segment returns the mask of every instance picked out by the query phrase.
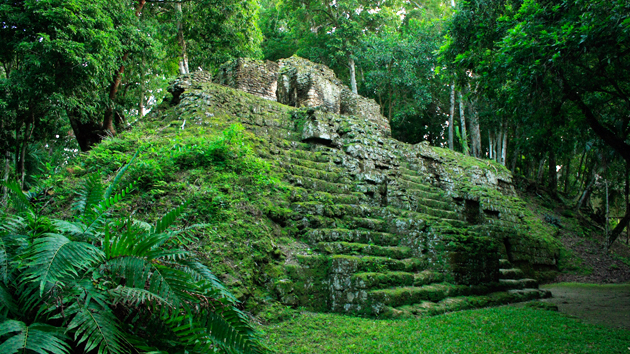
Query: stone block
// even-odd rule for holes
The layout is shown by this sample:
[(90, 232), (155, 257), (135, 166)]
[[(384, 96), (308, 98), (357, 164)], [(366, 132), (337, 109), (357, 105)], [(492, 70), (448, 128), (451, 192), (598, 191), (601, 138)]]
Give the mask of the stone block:
[(214, 80), (215, 83), (241, 90), (268, 100), (276, 101), (277, 82), (278, 78), (278, 63), (268, 61), (248, 59), (249, 58), (240, 58), (227, 62), (221, 66)]
[(295, 107), (319, 107), (323, 110), (334, 113), (339, 113), (341, 104), (341, 92), (343, 88), (343, 84), (336, 77), (333, 71), (324, 65), (314, 63), (302, 58), (294, 56), (279, 61), (280, 70), (278, 80), (277, 98), (278, 102)]

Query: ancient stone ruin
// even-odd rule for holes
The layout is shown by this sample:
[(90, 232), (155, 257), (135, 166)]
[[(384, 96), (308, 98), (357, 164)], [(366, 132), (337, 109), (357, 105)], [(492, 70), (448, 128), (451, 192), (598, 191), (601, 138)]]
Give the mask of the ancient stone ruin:
[(510, 172), (500, 165), (422, 143), (411, 145), (390, 138), (390, 125), (374, 101), (352, 94), (327, 67), (294, 56), (277, 63), (240, 59), (222, 66), (214, 81), (222, 85), (181, 80), (169, 89), (177, 94), (176, 107), (179, 117), (219, 117), (226, 122), (238, 122), (265, 141), (256, 151), (280, 172), (288, 184), (286, 199), (269, 207), (266, 215), (295, 239), (294, 245), (283, 250), (286, 256), (283, 264), (266, 269), (266, 286), (283, 304), (306, 307), (311, 310), (385, 316), (419, 315), (519, 301), (547, 296), (547, 292), (538, 289), (537, 280), (556, 269), (558, 249), (547, 227), (531, 213), (515, 193)]

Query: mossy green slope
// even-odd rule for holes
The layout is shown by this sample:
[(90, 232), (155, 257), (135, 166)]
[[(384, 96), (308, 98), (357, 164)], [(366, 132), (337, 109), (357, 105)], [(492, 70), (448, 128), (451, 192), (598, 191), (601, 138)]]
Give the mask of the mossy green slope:
[[(549, 229), (537, 219), (515, 195), (508, 170), (498, 165), (424, 144), (410, 145), (387, 138), (377, 125), (360, 117), (335, 115), (310, 108), (296, 109), (215, 84), (196, 83), (182, 95), (178, 106), (164, 107), (132, 130), (106, 140), (81, 160), (81, 165), (70, 169), (75, 174), (98, 171), (109, 177), (140, 148), (140, 157), (128, 174), (128, 180), (138, 180), (138, 192), (116, 212), (142, 216), (149, 219), (186, 199), (192, 201), (184, 224), (202, 224), (190, 243), (253, 312), (274, 302), (316, 310), (380, 315), (413, 314), (433, 303), (439, 310), (464, 306), (454, 299), (466, 295), (467, 308), (493, 303), (473, 297), (521, 286), (502, 281), (501, 269), (519, 268), (525, 271), (521, 278), (538, 276), (555, 269), (558, 246)], [(505, 302), (543, 296), (543, 292), (523, 292), (505, 297)]]

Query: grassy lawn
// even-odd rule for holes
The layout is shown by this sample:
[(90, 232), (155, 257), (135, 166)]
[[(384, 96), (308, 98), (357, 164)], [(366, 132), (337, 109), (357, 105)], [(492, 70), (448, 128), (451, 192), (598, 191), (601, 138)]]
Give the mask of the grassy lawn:
[(260, 327), (268, 345), (279, 353), (502, 353), (621, 353), (630, 354), (630, 331), (610, 329), (586, 324), (556, 312), (537, 309), (505, 306), (501, 307), (458, 312), (429, 318), (398, 320), (378, 320), (352, 317), (334, 314), (301, 313), (292, 319), (278, 324)]

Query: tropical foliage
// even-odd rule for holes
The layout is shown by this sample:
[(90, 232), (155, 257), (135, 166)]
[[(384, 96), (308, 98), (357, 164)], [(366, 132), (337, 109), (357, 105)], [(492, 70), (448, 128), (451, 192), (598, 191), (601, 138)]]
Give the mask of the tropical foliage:
[(158, 352), (169, 353), (204, 353), (213, 352), (256, 353), (264, 351), (247, 317), (237, 307), (236, 301), (212, 272), (185, 248), (186, 239), (179, 237), (182, 231), (168, 231), (170, 227), (186, 208), (185, 203), (166, 214), (152, 226), (129, 217), (120, 219), (111, 216), (111, 208), (134, 189), (132, 184), (117, 191), (118, 182), (129, 167), (128, 163), (119, 172), (108, 187), (103, 186), (97, 173), (86, 177), (73, 207), (77, 214), (72, 221), (52, 219), (39, 215), (31, 202), (15, 182), (9, 185), (16, 214), (2, 214), (0, 234), (0, 353), (30, 352), (47, 353), (95, 352), (102, 353)]

